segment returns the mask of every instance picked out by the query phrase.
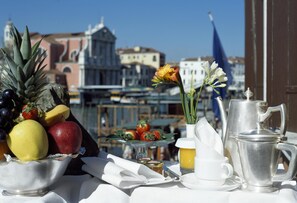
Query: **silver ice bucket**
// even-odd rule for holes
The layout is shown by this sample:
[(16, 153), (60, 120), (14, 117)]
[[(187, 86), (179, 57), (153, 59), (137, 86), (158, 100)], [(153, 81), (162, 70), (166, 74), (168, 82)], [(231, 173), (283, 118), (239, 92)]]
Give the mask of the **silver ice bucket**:
[[(274, 183), (281, 182), (286, 180), (290, 180), (296, 175), (295, 162), (296, 162), (297, 148), (294, 144), (284, 143), (282, 141), (282, 137), (280, 134), (276, 134), (268, 130), (260, 129), (261, 130), (252, 131), (248, 133), (242, 133), (236, 138), (238, 146), (241, 164), (243, 171), (243, 176), (247, 185), (246, 189), (250, 191), (261, 192), (272, 192), (278, 189), (274, 185)], [(280, 174), (277, 173), (278, 164), (278, 160), (280, 156), (281, 150), (290, 151), (292, 156), (288, 170), (286, 173)]]

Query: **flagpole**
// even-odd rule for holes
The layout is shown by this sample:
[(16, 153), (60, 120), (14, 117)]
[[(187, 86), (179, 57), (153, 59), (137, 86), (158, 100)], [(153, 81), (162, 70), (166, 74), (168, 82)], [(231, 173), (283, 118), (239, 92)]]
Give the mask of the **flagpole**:
[(266, 101), (267, 101), (267, 0), (264, 0), (263, 3), (263, 100)]
[(208, 15), (210, 20), (213, 26), (214, 26), (214, 22), (213, 17), (210, 11), (209, 10)]
[[(217, 59), (219, 58), (215, 56), (217, 55), (214, 51), (213, 55), (215, 61), (216, 60), (218, 60), (215, 62), (220, 63), (219, 61), (223, 62), (220, 64), (222, 69), (228, 74), (229, 70), (228, 72), (224, 69), (227, 68), (228, 68), (223, 61), (224, 60), (226, 60), (226, 57), (224, 51), (220, 42), (220, 40), (216, 31), (216, 27), (215, 26), (213, 17), (210, 11), (209, 10), (208, 15), (210, 20), (213, 26), (214, 32), (214, 39), (213, 44), (214, 42), (213, 49), (215, 49), (215, 44), (219, 46), (219, 52), (221, 52), (220, 56), (222, 60), (219, 60)], [(212, 104), (213, 110), (215, 114), (215, 118), (217, 116), (216, 113), (215, 109), (219, 110), (219, 105), (218, 100), (223, 98), (223, 95), (221, 95), (222, 97), (217, 97), (218, 99), (214, 98), (214, 91), (213, 91), (213, 99)], [(227, 125), (226, 122), (222, 122), (222, 137), (224, 137), (226, 130)], [(225, 114), (220, 114), (220, 112), (218, 112), (218, 114), (220, 117), (222, 121), (226, 121), (226, 119), (227, 119)], [(228, 80), (231, 79), (230, 77)], [(216, 48), (218, 48), (217, 46)], [(229, 74), (228, 76), (230, 76)]]

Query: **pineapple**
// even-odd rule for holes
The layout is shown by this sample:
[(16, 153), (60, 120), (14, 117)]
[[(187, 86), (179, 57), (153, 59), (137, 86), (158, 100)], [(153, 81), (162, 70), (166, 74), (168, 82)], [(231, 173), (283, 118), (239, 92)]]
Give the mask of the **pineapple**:
[(10, 89), (14, 90), (21, 100), (21, 104), (26, 104), (30, 102), (36, 103), (45, 87), (47, 84), (46, 76), (43, 70), (46, 65), (42, 65), (46, 57), (45, 55), (45, 51), (41, 53), (38, 48), (41, 42), (41, 40), (37, 42), (34, 46), (31, 46), (31, 42), (28, 28), (27, 25), (24, 33), (22, 37), (21, 36), (17, 29), (13, 26), (11, 33), (13, 36), (13, 58), (3, 49), (1, 49), (5, 60), (8, 66), (2, 65), (2, 67), (5, 73), (1, 76), (1, 84), (0, 86), (2, 91), (5, 89)]

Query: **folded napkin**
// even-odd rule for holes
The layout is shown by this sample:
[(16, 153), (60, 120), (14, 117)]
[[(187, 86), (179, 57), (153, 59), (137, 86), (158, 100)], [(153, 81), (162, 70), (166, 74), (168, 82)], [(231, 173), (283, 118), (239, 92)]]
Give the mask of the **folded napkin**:
[(144, 165), (121, 158), (104, 152), (100, 152), (98, 157), (85, 157), (81, 158), (84, 163), (82, 169), (90, 174), (115, 186), (124, 189), (132, 188), (140, 185), (144, 185), (150, 182), (161, 181), (165, 180), (164, 176), (150, 169)]
[(196, 157), (198, 157), (206, 159), (224, 159), (224, 152), (223, 143), (220, 136), (213, 128), (208, 122), (204, 116), (203, 118), (199, 119), (199, 120), (195, 126), (195, 134), (194, 138), (196, 147)]

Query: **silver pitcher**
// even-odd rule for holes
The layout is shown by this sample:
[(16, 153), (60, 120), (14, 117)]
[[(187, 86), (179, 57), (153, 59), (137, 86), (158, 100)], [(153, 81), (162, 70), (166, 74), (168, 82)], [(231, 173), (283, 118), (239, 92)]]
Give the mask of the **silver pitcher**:
[(235, 139), (240, 133), (248, 131), (257, 128), (257, 123), (259, 122), (263, 123), (264, 127), (267, 128), (267, 123), (268, 119), (272, 114), (272, 112), (280, 112), (281, 117), (280, 132), (281, 135), (284, 135), (286, 130), (286, 109), (284, 104), (279, 105), (274, 107), (268, 107), (267, 102), (259, 100), (250, 100), (250, 98), (253, 94), (248, 88), (245, 93), (246, 99), (231, 99), (229, 104), (229, 108), (228, 119), (221, 99), (219, 96), (217, 99), (220, 109), (222, 124), (223, 139), (225, 154), (229, 159), (234, 168), (234, 172), (240, 177), (244, 177), (243, 176), (238, 150), (237, 144)]
[[(244, 180), (247, 185), (246, 190), (258, 192), (272, 192), (278, 189), (274, 187), (275, 183), (290, 180), (296, 175), (296, 164), (295, 164), (297, 153), (297, 148), (294, 144), (286, 143), (282, 142), (283, 136), (263, 128), (260, 122), (260, 126), (255, 130), (246, 133), (242, 133), (236, 138), (243, 171)], [(283, 174), (277, 174), (278, 162), (278, 158), (279, 160), (281, 150), (286, 150), (291, 152), (291, 156), (292, 158), (287, 172)]]

